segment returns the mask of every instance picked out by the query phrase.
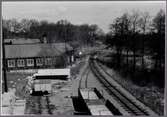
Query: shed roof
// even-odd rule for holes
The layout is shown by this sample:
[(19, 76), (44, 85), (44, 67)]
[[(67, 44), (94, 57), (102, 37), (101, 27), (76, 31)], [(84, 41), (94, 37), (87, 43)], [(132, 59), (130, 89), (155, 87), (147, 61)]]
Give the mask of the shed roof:
[(61, 75), (66, 75), (70, 76), (70, 69), (68, 68), (64, 69), (39, 69), (37, 73), (34, 74), (34, 76), (48, 76)]
[[(34, 44), (18, 45), (5, 45), (5, 57), (8, 58), (21, 58), (32, 57), (36, 57), (53, 56), (59, 56), (64, 53), (65, 53), (65, 43), (50, 43), (44, 44), (40, 43), (42, 44)], [(72, 49), (72, 47), (70, 45), (66, 44), (67, 51), (73, 50)]]

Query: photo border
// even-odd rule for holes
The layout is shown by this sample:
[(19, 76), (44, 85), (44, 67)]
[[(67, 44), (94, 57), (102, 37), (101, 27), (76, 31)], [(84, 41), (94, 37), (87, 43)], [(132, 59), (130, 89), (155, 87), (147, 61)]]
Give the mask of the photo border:
[[(56, 1), (61, 2), (72, 1), (70, 2), (75, 1), (75, 2), (79, 1), (77, 2), (88, 1), (86, 2), (95, 1), (99, 1), (97, 2), (102, 1), (103, 3), (103, 0), (6, 0), (2, 0), (0, 3), (1, 8), (0, 9), (0, 21), (1, 19), (0, 26), (1, 26), (0, 29), (0, 39), (1, 37), (0, 42), (1, 46), (0, 47), (0, 55), (1, 59), (0, 64), (1, 69), (0, 74), (1, 78), (0, 82), (1, 84), (0, 91), (1, 91), (0, 96), (1, 98), (2, 91), (2, 2), (25, 2), (23, 1), (30, 2), (51, 2), (55, 1), (56, 3)], [(162, 116), (166, 117), (167, 115), (167, 85), (166, 87), (167, 83), (167, 63), (166, 65), (167, 59), (167, 40), (166, 42), (167, 37), (165, 33), (165, 84), (164, 97), (164, 115)], [(124, 2), (128, 1), (132, 1), (134, 2), (137, 1), (135, 2), (140, 1), (165, 1), (166, 3), (165, 3), (167, 7), (167, 5), (167, 1), (165, 0), (104, 0), (105, 1), (126, 1)], [(65, 115), (50, 115), (48, 116), (63, 117), (67, 115)], [(165, 16), (165, 32), (166, 32), (167, 27), (166, 22), (167, 24), (167, 19)], [(32, 115), (35, 116), (46, 116), (44, 115)], [(166, 7), (165, 13), (167, 14), (167, 9)], [(79, 116), (77, 115), (71, 115), (71, 117), (75, 116)], [(33, 116), (31, 115), (22, 115), (25, 116)], [(0, 117), (1, 115), (1, 107), (0, 109)], [(132, 117), (130, 116), (122, 116), (125, 117)], [(1, 99), (0, 100), (0, 106), (1, 104)], [(13, 115), (16, 116), (18, 115)], [(67, 116), (69, 117), (69, 115)], [(10, 117), (9, 115), (8, 117)], [(13, 117), (12, 115), (11, 117)]]

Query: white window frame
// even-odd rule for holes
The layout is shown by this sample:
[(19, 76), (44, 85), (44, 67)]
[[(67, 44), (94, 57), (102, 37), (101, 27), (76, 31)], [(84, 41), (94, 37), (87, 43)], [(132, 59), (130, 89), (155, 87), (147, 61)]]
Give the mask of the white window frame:
[(43, 64), (43, 58), (37, 58), (36, 61), (36, 65), (38, 66), (42, 66)]
[(20, 67), (24, 67), (25, 66), (25, 62), (24, 59), (18, 59), (17, 62), (17, 66)]
[(56, 64), (57, 59), (58, 58), (54, 57), (52, 59), (52, 64)]
[(15, 67), (15, 60), (8, 60), (8, 67)]
[(32, 59), (27, 59), (27, 66), (34, 66), (34, 60)]
[(71, 62), (74, 62), (74, 56), (72, 54), (71, 58)]
[(45, 58), (45, 65), (52, 65), (52, 58)]

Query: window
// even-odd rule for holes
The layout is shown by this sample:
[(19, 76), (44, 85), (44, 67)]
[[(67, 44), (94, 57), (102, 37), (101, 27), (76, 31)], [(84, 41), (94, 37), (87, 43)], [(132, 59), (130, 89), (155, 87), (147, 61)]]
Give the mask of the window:
[(74, 56), (72, 54), (71, 58), (71, 62), (74, 62)]
[(32, 59), (27, 59), (27, 66), (34, 66), (34, 60)]
[(15, 60), (8, 60), (8, 67), (15, 67)]
[(55, 66), (56, 62), (56, 57), (53, 57), (52, 60), (52, 64), (54, 64)]
[(36, 61), (37, 66), (39, 66), (43, 65), (43, 59), (41, 58), (37, 58)]
[(17, 60), (17, 63), (18, 67), (24, 67), (25, 66), (25, 62), (24, 59), (21, 59)]
[(52, 65), (52, 59), (50, 58), (45, 58), (45, 65)]

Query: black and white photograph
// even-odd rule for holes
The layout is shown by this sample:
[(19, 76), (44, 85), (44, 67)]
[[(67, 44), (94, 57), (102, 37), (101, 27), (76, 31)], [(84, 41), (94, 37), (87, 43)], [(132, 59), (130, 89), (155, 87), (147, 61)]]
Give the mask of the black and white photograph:
[(1, 18), (2, 24), (1, 51), (2, 55), (1, 70), (1, 115), (8, 115), (12, 116), (21, 115), (41, 115), (86, 116), (100, 116), (104, 115), (111, 116), (164, 116), (165, 112), (165, 37), (165, 31), (166, 1), (3, 1), (1, 5), (2, 9)]

